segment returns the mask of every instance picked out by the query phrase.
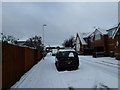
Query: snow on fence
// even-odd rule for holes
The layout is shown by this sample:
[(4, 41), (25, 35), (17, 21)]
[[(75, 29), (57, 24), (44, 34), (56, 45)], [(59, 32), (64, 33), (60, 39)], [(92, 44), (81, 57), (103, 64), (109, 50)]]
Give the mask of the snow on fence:
[(2, 88), (10, 88), (15, 82), (19, 80), (22, 75), (26, 72), (34, 65), (39, 61), (42, 59), (42, 51), (40, 50), (33, 49), (22, 47), (9, 44), (3, 44), (2, 47)]

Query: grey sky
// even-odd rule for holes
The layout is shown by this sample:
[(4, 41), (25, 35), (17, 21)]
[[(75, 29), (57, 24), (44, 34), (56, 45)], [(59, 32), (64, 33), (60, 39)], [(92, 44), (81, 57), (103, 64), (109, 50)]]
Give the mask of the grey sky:
[(33, 36), (38, 35), (42, 36), (42, 26), (43, 24), (47, 24), (47, 27), (45, 27), (45, 44), (48, 45), (53, 45), (60, 44), (62, 43), (64, 39), (68, 38), (73, 35), (76, 35), (77, 32), (89, 32), (94, 30), (94, 26), (104, 29), (106, 29), (110, 28), (116, 24), (118, 23), (118, 3), (116, 2), (71, 2), (33, 2), (25, 2), (27, 3), (19, 2), (15, 3), (11, 2), (2, 3), (2, 27), (3, 33), (9, 35), (13, 35), (18, 38), (21, 39), (25, 39)]

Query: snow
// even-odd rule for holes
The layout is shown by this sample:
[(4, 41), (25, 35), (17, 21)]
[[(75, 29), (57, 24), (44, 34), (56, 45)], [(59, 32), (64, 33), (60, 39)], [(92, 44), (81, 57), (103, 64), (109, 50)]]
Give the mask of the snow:
[(120, 27), (120, 23), (119, 23), (117, 28), (114, 33), (112, 38), (114, 39), (116, 34), (118, 31)]
[(22, 41), (23, 42), (29, 39), (31, 37), (27, 38), (29, 37), (21, 37), (23, 38), (18, 38), (20, 39), (16, 40), (21, 42)]
[(104, 57), (94, 58), (91, 56), (80, 56), (80, 58), (85, 60), (90, 61), (96, 63), (103, 64), (108, 66), (117, 67), (117, 68), (120, 67), (120, 61), (119, 61), (114, 58), (108, 57)]
[(82, 44), (83, 45), (87, 45), (87, 44), (83, 38), (83, 34), (81, 33), (79, 33), (80, 40)]
[(95, 32), (93, 31), (88, 33), (87, 32), (86, 36), (82, 37), (84, 38), (87, 38), (93, 34)]
[[(90, 65), (94, 68), (92, 69), (96, 71), (95, 75), (96, 73), (97, 77), (96, 80), (95, 78), (97, 85), (96, 83), (97, 87), (101, 87), (98, 85), (102, 84), (110, 88), (117, 88), (118, 86), (118, 68), (116, 67), (111, 66), (113, 65), (109, 65), (109, 62), (108, 64), (98, 63), (97, 64), (95, 60), (87, 61), (90, 60), (90, 57), (86, 57), (86, 59), (83, 59), (80, 55), (80, 58), (84, 60), (84, 64), (85, 62), (89, 64), (88, 65), (92, 64)], [(98, 59), (99, 58), (95, 59), (99, 61), (98, 62), (101, 62), (103, 60), (102, 59), (105, 61), (107, 60), (104, 58), (105, 59), (102, 58)], [(91, 61), (95, 61), (95, 62), (91, 62)], [(84, 55), (83, 57), (85, 58)], [(100, 60), (101, 59), (101, 61), (98, 60)]]
[[(77, 88), (99, 88), (103, 86), (106, 86), (110, 88), (118, 88), (118, 68), (99, 63), (96, 63), (96, 61), (102, 62), (103, 61), (110, 62), (115, 64), (118, 65), (118, 62), (112, 58), (106, 58), (108, 57), (100, 58), (95, 58), (95, 59), (90, 56), (79, 56), (80, 64), (79, 68), (78, 70), (66, 71), (68, 70), (64, 71), (58, 72), (55, 66), (55, 57), (48, 54), (45, 58), (36, 64), (33, 68), (23, 75), (19, 81), (14, 85), (10, 88), (70, 88), (68, 87)], [(108, 62), (107, 64), (109, 64)]]
[(101, 35), (108, 34), (107, 30), (103, 29), (98, 29), (98, 31), (99, 31), (103, 34)]

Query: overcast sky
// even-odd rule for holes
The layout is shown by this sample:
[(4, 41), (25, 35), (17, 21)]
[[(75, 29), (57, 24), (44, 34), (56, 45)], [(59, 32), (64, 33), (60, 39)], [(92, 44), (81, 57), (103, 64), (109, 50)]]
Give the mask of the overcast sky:
[(108, 29), (112, 27), (118, 23), (118, 3), (116, 2), (70, 2), (33, 2), (15, 2), (17, 3), (9, 2), (6, 2), (2, 3), (2, 31), (4, 34), (11, 35), (15, 36), (15, 37), (23, 40), (36, 35), (42, 36), (43, 30), (42, 24), (47, 24), (47, 26), (45, 28), (45, 44), (48, 45), (56, 45), (60, 44), (66, 39), (72, 36), (75, 36), (78, 31), (78, 33), (83, 32), (90, 32), (94, 30), (94, 26), (104, 29)]

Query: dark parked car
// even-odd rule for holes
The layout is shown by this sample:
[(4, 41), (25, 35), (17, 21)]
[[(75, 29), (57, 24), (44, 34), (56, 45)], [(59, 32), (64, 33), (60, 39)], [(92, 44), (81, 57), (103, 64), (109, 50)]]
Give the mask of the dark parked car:
[(60, 50), (62, 51), (58, 51), (58, 53), (56, 55), (55, 64), (58, 70), (58, 71), (64, 68), (65, 69), (66, 68), (71, 69), (69, 68), (78, 69), (79, 64), (79, 60), (78, 55), (75, 51), (69, 50)]

